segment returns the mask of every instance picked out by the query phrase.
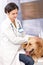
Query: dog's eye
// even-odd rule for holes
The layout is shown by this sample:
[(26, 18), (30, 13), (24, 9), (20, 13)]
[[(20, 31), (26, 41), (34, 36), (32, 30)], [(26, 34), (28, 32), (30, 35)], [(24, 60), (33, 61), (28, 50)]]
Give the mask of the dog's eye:
[(29, 45), (32, 45), (30, 42)]
[(26, 43), (25, 46), (27, 45)]

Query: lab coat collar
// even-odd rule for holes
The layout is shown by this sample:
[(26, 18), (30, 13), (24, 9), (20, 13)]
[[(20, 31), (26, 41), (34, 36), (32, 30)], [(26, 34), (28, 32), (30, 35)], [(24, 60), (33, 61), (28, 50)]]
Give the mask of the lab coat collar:
[[(14, 25), (8, 17), (7, 15), (7, 21), (11, 26), (11, 23), (14, 28), (16, 27)], [(16, 26), (17, 28), (17, 17), (15, 20)]]

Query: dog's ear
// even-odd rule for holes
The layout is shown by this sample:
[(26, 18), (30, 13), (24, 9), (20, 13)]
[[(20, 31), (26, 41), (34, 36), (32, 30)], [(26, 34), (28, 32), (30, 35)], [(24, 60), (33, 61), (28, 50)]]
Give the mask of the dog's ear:
[(36, 42), (37, 46), (37, 49), (35, 50), (38, 50), (34, 52), (37, 54), (37, 58), (38, 57), (42, 56), (43, 47), (41, 42)]
[(39, 49), (40, 48), (42, 47), (42, 43), (38, 41), (36, 43)]

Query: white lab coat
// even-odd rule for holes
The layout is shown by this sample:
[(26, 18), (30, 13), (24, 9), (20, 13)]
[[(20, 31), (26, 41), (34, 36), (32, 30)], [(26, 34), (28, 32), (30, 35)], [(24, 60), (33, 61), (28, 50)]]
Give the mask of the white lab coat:
[[(28, 36), (22, 37), (20, 35), (22, 35), (18, 31), (19, 25), (20, 24), (21, 27), (20, 21), (18, 19), (15, 20), (16, 22), (17, 29), (14, 27), (13, 23), (10, 21), (10, 19), (7, 17), (5, 21), (3, 21), (3, 23), (1, 24), (1, 36), (0, 36), (0, 42), (2, 42), (0, 43), (0, 65), (23, 65), (20, 63), (20, 61), (19, 61), (19, 51), (18, 50), (20, 48), (22, 42), (24, 42), (27, 41), (28, 38)], [(21, 50), (20, 52), (20, 54), (21, 52), (26, 53), (24, 51)], [(17, 52), (18, 52), (18, 53)], [(17, 55), (16, 55), (17, 54)]]

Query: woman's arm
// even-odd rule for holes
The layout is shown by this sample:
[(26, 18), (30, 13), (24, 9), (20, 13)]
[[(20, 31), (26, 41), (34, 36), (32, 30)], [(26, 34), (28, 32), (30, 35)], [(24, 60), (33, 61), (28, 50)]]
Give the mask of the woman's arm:
[(10, 28), (6, 29), (3, 33), (4, 37), (6, 37), (6, 39), (8, 39), (11, 43), (16, 44), (22, 44), (23, 42), (27, 42), (28, 38), (28, 36), (22, 37), (16, 37), (13, 31), (11, 30), (13, 29), (8, 29)]

